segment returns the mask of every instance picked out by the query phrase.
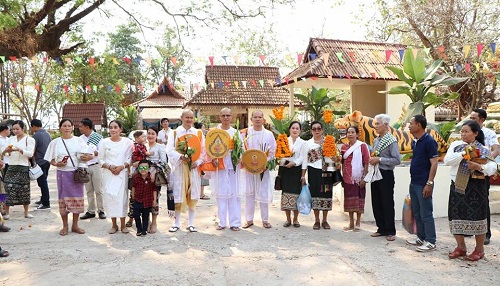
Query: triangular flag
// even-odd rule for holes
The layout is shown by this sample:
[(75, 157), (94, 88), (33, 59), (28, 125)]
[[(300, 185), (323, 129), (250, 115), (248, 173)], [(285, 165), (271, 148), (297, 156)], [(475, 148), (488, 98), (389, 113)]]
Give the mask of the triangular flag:
[(139, 56), (138, 55), (135, 59), (135, 60), (137, 64), (138, 65), (142, 64), (141, 63), (142, 58)]
[(314, 60), (315, 59), (317, 55), (315, 53), (311, 53), (309, 54), (310, 60)]
[(337, 57), (341, 63), (345, 63), (345, 60), (343, 58), (342, 52), (337, 52), (335, 53)]
[(235, 86), (238, 90), (239, 88), (239, 82), (238, 81), (234, 81)]
[(148, 67), (151, 66), (151, 60), (152, 60), (149, 56), (147, 57), (146, 58), (146, 62)]
[(445, 48), (445, 47), (441, 45), (441, 46), (438, 47), (438, 51), (441, 56), (443, 59), (447, 59), (447, 57), (445, 53), (444, 54)]
[(374, 72), (369, 73), (371, 74), (372, 78), (376, 79), (377, 77), (376, 73)]
[(233, 57), (235, 64), (237, 67), (239, 64), (239, 55), (238, 57), (237, 55)]
[(93, 91), (96, 92), (97, 92), (98, 88), (98, 86), (96, 85), (91, 86), (93, 87)]
[(279, 86), (281, 83), (281, 78), (279, 77), (276, 78), (276, 82)]
[(356, 54), (354, 52), (350, 52), (348, 53), (350, 58), (352, 62), (356, 62), (356, 59), (354, 55)]
[(325, 53), (322, 55), (323, 63), (324, 65), (328, 65), (329, 59), (330, 54), (329, 53)]
[(71, 58), (67, 57), (66, 56), (65, 61), (69, 64), (71, 64), (72, 60)]
[(118, 65), (119, 64), (116, 58), (114, 57), (112, 58), (113, 64)]
[(115, 85), (115, 91), (118, 93), (120, 93), (120, 89), (119, 85)]
[(419, 50), (415, 48), (412, 49), (413, 55), (413, 57), (416, 58), (418, 54)]
[(267, 81), (270, 86), (273, 87), (273, 86), (275, 82), (272, 80), (268, 79)]
[(228, 81), (224, 82), (224, 86), (227, 87), (231, 86), (230, 85), (230, 83), (231, 82)]
[(254, 80), (252, 80), (252, 83), (253, 87), (257, 87), (256, 81)]
[(327, 78), (332, 82), (333, 82), (332, 75), (327, 75)]
[(351, 76), (348, 74), (345, 75), (346, 77), (347, 78), (350, 80), (351, 80)]
[(293, 60), (290, 54), (286, 54), (285, 56), (285, 60), (286, 62), (291, 64), (292, 66), (293, 64)]
[(40, 88), (38, 84), (35, 84), (35, 89), (38, 91), (40, 91)]
[(480, 70), (480, 66), (478, 62), (474, 63), (474, 64), (476, 68), (476, 72)]
[(108, 85), (107, 87), (107, 91), (110, 92), (111, 92), (112, 88), (112, 86)]
[(66, 93), (68, 93), (69, 89), (70, 88), (66, 85), (64, 85), (63, 88)]
[(462, 69), (462, 65), (460, 64), (456, 64), (456, 69), (459, 73)]
[(177, 60), (175, 56), (172, 56), (170, 59), (173, 65), (176, 66), (177, 62)]
[(288, 86), (289, 83), (289, 78), (287, 77), (285, 77), (285, 81)]
[(91, 90), (91, 86), (90, 85), (86, 85), (86, 89), (89, 93)]
[(59, 57), (55, 57), (54, 61), (55, 60), (59, 65), (62, 65), (62, 63)]
[(398, 51), (400, 58), (400, 64), (402, 61), (404, 56), (405, 50), (403, 49), (399, 49)]
[(11, 56), (9, 57), (11, 61), (16, 62), (17, 61), (17, 57), (15, 56)]
[[(48, 62), (48, 58), (46, 57), (44, 57), (43, 60), (44, 63), (47, 63)], [(1, 59), (1, 55), (0, 57)]]
[(380, 58), (380, 56), (379, 51), (372, 51), (373, 54), (378, 61)]
[(227, 56), (221, 56), (223, 59), (226, 65), (227, 65)]
[(247, 86), (247, 81), (242, 81), (243, 86), (246, 90)]
[(195, 86), (195, 90), (198, 91), (199, 91), (199, 85), (200, 84), (196, 83), (193, 85)]
[(496, 43), (490, 43), (490, 47), (492, 51), (493, 54), (497, 53), (496, 52)]
[(99, 58), (99, 62), (102, 64), (106, 63), (105, 62), (105, 58), (104, 57), (100, 57), (102, 58)]
[(477, 45), (477, 54), (478, 58), (480, 58), (482, 51), (484, 47), (484, 44), (480, 43), (478, 44)]
[(130, 58), (126, 57), (123, 57), (123, 59), (127, 64), (131, 64), (131, 62)]
[(295, 84), (297, 81), (298, 83), (298, 78), (296, 76), (294, 79)]
[(298, 65), (300, 66), (302, 62), (303, 58), (303, 54), (297, 54)]
[(34, 57), (31, 57), (32, 62), (35, 64), (39, 63), (38, 62), (38, 60), (36, 56), (32, 56)]
[(95, 59), (92, 57), (89, 58), (89, 63), (91, 67), (93, 67), (95, 63)]
[(212, 68), (214, 65), (214, 57), (213, 56), (209, 56), (209, 61)]
[(449, 68), (452, 73), (453, 73), (453, 69), (454, 69), (453, 65), (450, 65)]
[(143, 87), (142, 84), (140, 84), (139, 83), (138, 88), (141, 93), (143, 91)]
[(392, 54), (392, 50), (386, 50), (385, 53), (386, 57), (385, 59), (385, 63), (389, 62), (390, 58)]
[(210, 82), (210, 85), (213, 90), (215, 86), (215, 83), (214, 82)]
[(471, 72), (471, 68), (470, 63), (466, 63), (465, 68), (466, 72), (469, 73)]
[(261, 87), (264, 87), (264, 81), (265, 80), (261, 79), (259, 81)]
[(78, 63), (82, 63), (82, 58), (80, 57), (76, 57), (76, 60)]
[(464, 58), (467, 58), (470, 51), (471, 47), (470, 45), (465, 45), (464, 48)]
[(218, 82), (219, 89), (222, 89), (223, 87), (223, 83), (222, 82)]
[(259, 57), (263, 65), (267, 65), (265, 63), (265, 55), (259, 55)]
[(430, 54), (430, 48), (424, 48), (423, 50), (426, 55), (429, 56)]
[(47, 86), (45, 85), (40, 86), (42, 87), (42, 91), (45, 92), (47, 91)]

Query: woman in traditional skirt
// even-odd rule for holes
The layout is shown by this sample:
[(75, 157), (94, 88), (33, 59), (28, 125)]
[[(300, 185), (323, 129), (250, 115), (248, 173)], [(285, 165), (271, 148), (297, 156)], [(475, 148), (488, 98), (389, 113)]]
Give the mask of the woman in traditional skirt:
[[(304, 159), (302, 165), (302, 176), (301, 178), (302, 184), (306, 184), (305, 175), (307, 171), (308, 177), (307, 182), (309, 183), (309, 187), (312, 199), (312, 207), (315, 217), (315, 222), (313, 226), (313, 230), (319, 230), (321, 226), (325, 229), (329, 229), (331, 228), (327, 221), (328, 211), (332, 210), (332, 206), (333, 172), (327, 170), (322, 154), (324, 137), (323, 136), (323, 127), (320, 121), (313, 121), (311, 124), (311, 130), (314, 137), (307, 141), (303, 150), (304, 154)], [(319, 212), (323, 211), (322, 221), (320, 225)]]
[[(1, 159), (3, 162), (2, 168), (0, 174), (2, 177), (0, 184), (0, 210), (2, 214), (5, 214), (5, 203), (7, 198), (7, 194), (4, 187), (3, 178), (5, 177), (5, 173), (8, 168), (8, 164), (9, 156), (3, 156), (3, 153), (1, 157)], [(8, 138), (10, 134), (10, 130), (9, 126), (5, 124), (1, 124), (0, 127), (0, 150), (4, 150), (8, 145)]]
[(127, 188), (128, 176), (128, 167), (130, 166), (133, 147), (133, 142), (129, 139), (121, 136), (123, 129), (122, 123), (116, 120), (109, 122), (109, 129), (110, 137), (103, 140), (99, 150), (99, 158), (102, 164), (103, 172), (103, 188), (105, 192), (106, 212), (112, 221), (112, 226), (108, 233), (113, 234), (118, 231), (117, 218), (120, 218), (120, 228), (122, 233), (130, 232), (126, 226), (125, 219), (128, 208), (128, 192)]
[(30, 164), (29, 160), (33, 156), (35, 147), (35, 140), (26, 134), (25, 133), (25, 125), (20, 119), (13, 122), (12, 128), (14, 135), (8, 139), (7, 147), (2, 151), (2, 155), (10, 154), (9, 168), (5, 174), (4, 182), (7, 195), (5, 214), (4, 218), (9, 220), (9, 210), (11, 206), (18, 205), (24, 205), (24, 218), (33, 218), (33, 216), (27, 212), (30, 201), (30, 187), (29, 168)]
[[(366, 193), (364, 177), (367, 173), (370, 156), (368, 146), (364, 143), (358, 140), (359, 135), (359, 131), (358, 127), (352, 126), (347, 129), (347, 135), (348, 143), (342, 145), (341, 149), (342, 159), (343, 185), (344, 191), (344, 212), (349, 212), (349, 225), (343, 229), (346, 231), (360, 231), (360, 222), (361, 214), (364, 213), (365, 197)], [(356, 213), (356, 222), (354, 222), (354, 213)]]
[[(57, 182), (59, 211), (62, 219), (63, 226), (59, 233), (62, 236), (67, 236), (69, 229), (69, 224), (68, 217), (69, 213), (73, 213), (73, 218), (71, 231), (78, 234), (84, 234), (85, 230), (78, 226), (79, 214), (84, 213), (84, 183), (75, 182), (74, 177), (74, 173), (81, 163), (92, 159), (94, 155), (88, 149), (87, 143), (77, 136), (73, 136), (74, 125), (70, 119), (62, 119), (59, 124), (59, 129), (62, 136), (51, 141), (47, 149), (44, 159), (50, 162), (51, 165), (57, 167)], [(84, 162), (82, 166), (86, 166)]]
[[(497, 171), (497, 165), (494, 161), (489, 150), (484, 147), (484, 135), (479, 124), (471, 120), (463, 124), (461, 130), (461, 141), (456, 141), (451, 144), (444, 159), (444, 163), (451, 165), (451, 181), (448, 208), (448, 214), (450, 230), (454, 237), (457, 243), (457, 247), (451, 252), (448, 255), (450, 259), (465, 257), (465, 260), (476, 261), (484, 257), (484, 247), (485, 235), (487, 231), (487, 218), (488, 194), (487, 179), (484, 177), (492, 175)], [(467, 252), (464, 235), (475, 235), (476, 246), (473, 252), (467, 256)], [(479, 160), (470, 155), (474, 150), (479, 150)]]
[(286, 212), (286, 222), (282, 225), (286, 227), (292, 226), (291, 213), (293, 210), (293, 227), (300, 227), (300, 223), (298, 221), (298, 216), (299, 212), (297, 208), (297, 201), (302, 187), (301, 180), (302, 165), (304, 156), (302, 149), (305, 145), (305, 141), (300, 138), (299, 136), (301, 132), (301, 124), (297, 121), (292, 121), (289, 126), (289, 131), (290, 135), (288, 138), (288, 142), (292, 153), (292, 157), (282, 159), (284, 162), (283, 166), (280, 162), (279, 171), (282, 189), (281, 202), (281, 210)]

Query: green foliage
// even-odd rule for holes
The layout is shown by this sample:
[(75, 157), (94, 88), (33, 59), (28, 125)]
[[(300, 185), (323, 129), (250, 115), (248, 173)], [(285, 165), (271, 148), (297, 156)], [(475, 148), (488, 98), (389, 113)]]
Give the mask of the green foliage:
[(447, 142), (448, 142), (450, 136), (453, 132), (454, 131), (457, 124), (455, 121), (450, 121), (448, 122), (444, 122), (437, 124), (428, 124), (428, 128), (432, 129), (439, 133), (446, 143)]
[(411, 49), (407, 49), (403, 57), (403, 68), (392, 66), (386, 67), (397, 76), (399, 80), (403, 81), (407, 85), (393, 87), (388, 91), (382, 91), (391, 94), (406, 94), (411, 100), (408, 109), (407, 115), (405, 122), (415, 115), (420, 114), (425, 114), (425, 110), (430, 106), (438, 106), (448, 100), (453, 100), (458, 98), (459, 94), (455, 92), (446, 92), (438, 96), (432, 91), (435, 88), (445, 86), (451, 86), (465, 81), (469, 78), (456, 78), (447, 73), (441, 68), (443, 60), (436, 60), (430, 66), (426, 67), (425, 60), (421, 51), (415, 57)]
[(294, 112), (296, 113), (291, 117), (287, 115), (283, 117), (283, 120), (278, 120), (274, 117), (273, 116), (269, 116), (272, 122), (271, 129), (270, 127), (271, 130), (275, 135), (283, 133), (287, 134), (288, 137), (289, 135), (289, 127), (291, 122), (294, 121), (295, 115), (298, 113)]
[[(335, 101), (337, 97), (328, 97), (328, 89), (323, 88), (317, 89), (313, 86), (311, 92), (306, 95), (299, 94), (295, 94), (294, 96), (305, 103), (305, 109), (307, 113), (311, 116), (312, 120), (322, 120), (323, 116), (322, 112), (330, 103)], [(343, 111), (333, 111), (333, 115), (343, 115), (346, 113)]]
[(118, 117), (117, 119), (121, 121), (123, 125), (123, 131), (126, 135), (132, 131), (137, 129), (138, 114), (137, 109), (133, 106), (127, 106), (118, 110)]

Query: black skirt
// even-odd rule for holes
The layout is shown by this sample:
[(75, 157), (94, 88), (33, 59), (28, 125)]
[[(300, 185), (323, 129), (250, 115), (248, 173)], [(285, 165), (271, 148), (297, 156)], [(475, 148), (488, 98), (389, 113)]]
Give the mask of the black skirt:
[(448, 208), (448, 214), (450, 230), (452, 234), (467, 235), (479, 235), (487, 233), (487, 225), (488, 191), (486, 179), (474, 179), (470, 178), (466, 187), (465, 194), (461, 194), (455, 191), (455, 184), (452, 180), (450, 187), (450, 190)]
[(281, 199), (281, 210), (297, 210), (297, 201), (300, 194), (302, 188), (301, 179), (301, 172), (302, 174), (301, 166), (295, 166), (291, 168), (280, 166), (279, 168), (279, 172), (281, 179), (282, 192)]

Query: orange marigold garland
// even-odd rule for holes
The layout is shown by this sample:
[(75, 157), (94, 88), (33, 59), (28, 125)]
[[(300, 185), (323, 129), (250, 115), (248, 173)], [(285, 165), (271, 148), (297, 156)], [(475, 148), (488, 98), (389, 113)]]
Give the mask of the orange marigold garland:
[(284, 116), (284, 111), (285, 107), (284, 106), (280, 106), (280, 107), (273, 108), (272, 111), (274, 115), (277, 120), (282, 120)]
[(337, 155), (337, 149), (335, 139), (333, 136), (334, 135), (326, 135), (324, 139), (323, 146), (323, 156), (328, 157), (333, 157)]
[(332, 123), (333, 119), (333, 111), (328, 109), (326, 110), (324, 110), (323, 113), (324, 122), (327, 124), (328, 124)]
[(280, 159), (290, 157), (292, 156), (292, 153), (291, 153), (288, 141), (288, 138), (286, 134), (279, 134), (277, 140), (277, 145), (275, 157), (278, 159)]

